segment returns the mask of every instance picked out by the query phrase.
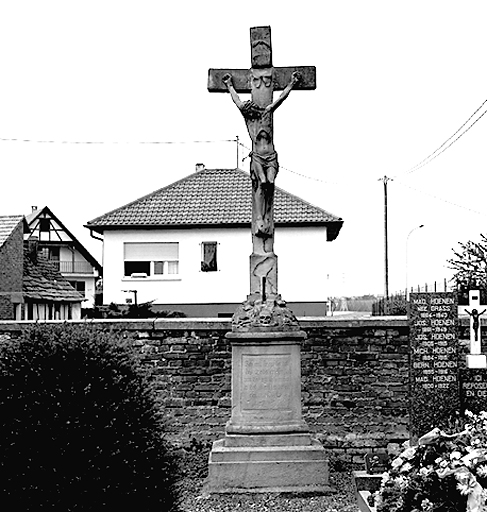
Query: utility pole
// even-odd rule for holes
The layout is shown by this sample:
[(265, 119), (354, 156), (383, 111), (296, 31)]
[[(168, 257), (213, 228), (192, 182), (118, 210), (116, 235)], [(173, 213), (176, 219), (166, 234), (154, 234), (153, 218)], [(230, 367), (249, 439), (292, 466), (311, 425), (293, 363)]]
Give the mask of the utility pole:
[(387, 185), (389, 181), (393, 180), (385, 175), (378, 180), (383, 182), (384, 190), (384, 261), (385, 265), (384, 284), (384, 290), (385, 298), (388, 299), (389, 297), (389, 286), (388, 263), (388, 206)]

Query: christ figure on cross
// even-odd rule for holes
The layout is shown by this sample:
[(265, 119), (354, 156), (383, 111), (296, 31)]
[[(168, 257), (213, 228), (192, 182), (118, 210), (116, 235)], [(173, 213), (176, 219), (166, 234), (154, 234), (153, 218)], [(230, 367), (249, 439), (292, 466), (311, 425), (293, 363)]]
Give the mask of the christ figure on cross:
[(279, 170), (278, 162), (273, 140), (273, 113), (285, 100), (294, 86), (300, 81), (300, 73), (293, 72), (290, 81), (277, 100), (272, 101), (272, 69), (258, 70), (252, 68), (251, 84), (252, 99), (244, 102), (239, 97), (234, 87), (231, 73), (225, 74), (222, 79), (228, 90), (232, 99), (244, 117), (249, 135), (252, 141), (252, 146), (250, 170), (254, 197), (253, 205), (255, 222), (254, 235), (265, 239), (273, 236), (273, 204), (275, 180)]
[[(273, 133), (273, 113), (287, 98), (291, 90), (314, 90), (316, 86), (316, 69), (312, 66), (299, 66), (275, 67), (272, 62), (272, 51), (270, 26), (250, 28), (251, 58), (251, 69), (210, 69), (208, 76), (208, 91), (213, 92), (230, 93), (232, 99), (244, 117), (252, 144), (250, 172), (252, 183), (252, 221), (251, 226), (253, 251), (250, 257), (250, 300), (261, 300), (265, 297), (269, 301), (278, 296), (277, 279), (277, 257), (274, 252), (274, 201), (275, 181), (279, 168)], [(251, 93), (251, 101), (241, 101), (239, 93)], [(274, 101), (273, 91), (283, 91), (278, 99)]]

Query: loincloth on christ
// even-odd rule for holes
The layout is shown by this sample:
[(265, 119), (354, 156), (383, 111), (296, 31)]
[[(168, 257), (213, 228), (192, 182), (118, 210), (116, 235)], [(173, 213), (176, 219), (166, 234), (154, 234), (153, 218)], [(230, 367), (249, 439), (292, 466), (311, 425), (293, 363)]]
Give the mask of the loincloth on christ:
[[(253, 151), (250, 154), (252, 164), (251, 168), (256, 174), (259, 179), (262, 183), (274, 183), (274, 179), (278, 173), (279, 167), (277, 157), (277, 153), (273, 152), (265, 155), (261, 155)], [(274, 172), (270, 176), (267, 170), (272, 169)]]

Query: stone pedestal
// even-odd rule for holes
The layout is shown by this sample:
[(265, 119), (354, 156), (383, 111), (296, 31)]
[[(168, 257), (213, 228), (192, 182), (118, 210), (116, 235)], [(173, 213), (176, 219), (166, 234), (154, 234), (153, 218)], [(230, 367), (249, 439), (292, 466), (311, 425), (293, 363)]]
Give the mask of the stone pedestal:
[(231, 333), (227, 335), (232, 341), (232, 414), (227, 424), (225, 438), (214, 443), (209, 460), (209, 474), (204, 490), (209, 493), (262, 492), (325, 492), (330, 490), (328, 483), (328, 466), (323, 447), (310, 435), (309, 430), (301, 415), (301, 385), (300, 342), (306, 337), (303, 331), (286, 332), (263, 332)]

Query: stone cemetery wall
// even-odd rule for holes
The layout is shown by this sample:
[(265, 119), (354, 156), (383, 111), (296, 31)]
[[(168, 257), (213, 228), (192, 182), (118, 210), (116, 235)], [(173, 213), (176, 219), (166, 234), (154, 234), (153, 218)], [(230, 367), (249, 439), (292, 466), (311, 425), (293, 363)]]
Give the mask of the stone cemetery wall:
[[(389, 443), (400, 443), (408, 438), (408, 324), (406, 319), (393, 317), (343, 321), (336, 318), (300, 321), (308, 336), (302, 347), (302, 398), (304, 419), (326, 449), (341, 459), (363, 464), (365, 453), (384, 452)], [(230, 417), (231, 365), (231, 345), (224, 335), (231, 329), (229, 320), (193, 319), (136, 320), (91, 321), (109, 328), (122, 329), (135, 336), (135, 344), (141, 352), (157, 383), (161, 404), (171, 441), (179, 445), (204, 444), (223, 437), (225, 424)], [(0, 322), (0, 337), (14, 336), (29, 323)], [(465, 325), (463, 335), (468, 338), (468, 329)]]

